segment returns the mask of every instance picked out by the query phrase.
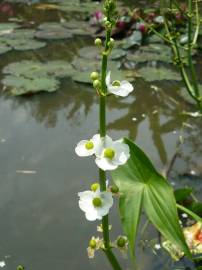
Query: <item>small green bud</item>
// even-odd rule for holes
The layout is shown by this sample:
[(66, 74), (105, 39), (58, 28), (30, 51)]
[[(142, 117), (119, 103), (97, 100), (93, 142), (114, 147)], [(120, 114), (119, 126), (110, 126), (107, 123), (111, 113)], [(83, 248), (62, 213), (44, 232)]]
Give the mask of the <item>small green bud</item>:
[(92, 202), (95, 207), (101, 207), (102, 206), (102, 202), (100, 198), (99, 197), (95, 197)]
[(112, 27), (112, 25), (110, 21), (106, 21), (105, 23), (105, 27), (108, 29), (111, 29)]
[(96, 89), (100, 89), (101, 87), (101, 82), (98, 80), (94, 80), (93, 85), (94, 88)]
[(98, 79), (99, 78), (99, 74), (96, 72), (92, 72), (90, 76), (90, 77), (93, 81)]
[(117, 246), (121, 248), (125, 247), (126, 243), (126, 239), (123, 237), (119, 237), (117, 240)]
[(99, 183), (93, 183), (91, 186), (91, 190), (95, 192), (95, 190), (96, 192), (99, 187), (100, 187)]
[(17, 270), (25, 270), (25, 268), (21, 265), (20, 264), (17, 268)]
[(97, 248), (96, 247), (96, 241), (93, 239), (92, 238), (89, 242), (89, 247), (91, 247), (93, 249)]
[(110, 188), (111, 192), (115, 194), (119, 192), (119, 190), (118, 186), (114, 185), (113, 184)]
[(104, 23), (106, 23), (107, 19), (107, 17), (104, 17), (103, 20)]
[(113, 158), (115, 155), (115, 151), (114, 150), (110, 148), (106, 148), (104, 151), (104, 157), (111, 159), (113, 159)]
[(100, 38), (96, 38), (94, 42), (95, 45), (99, 47), (103, 46), (102, 45), (102, 40)]
[(108, 41), (108, 46), (111, 48), (113, 48), (115, 44), (115, 40), (112, 38), (111, 37), (109, 43)]
[(89, 150), (93, 149), (94, 145), (92, 141), (88, 141), (85, 145), (85, 147), (88, 151)]

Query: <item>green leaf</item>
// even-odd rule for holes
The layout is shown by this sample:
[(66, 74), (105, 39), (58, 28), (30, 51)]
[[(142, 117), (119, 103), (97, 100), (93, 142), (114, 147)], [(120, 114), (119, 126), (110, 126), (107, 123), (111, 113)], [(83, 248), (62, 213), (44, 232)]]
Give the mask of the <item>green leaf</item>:
[(177, 81), (181, 81), (181, 79), (180, 75), (176, 72), (170, 69), (163, 67), (158, 68), (154, 67), (143, 67), (138, 70), (138, 71), (145, 81), (151, 82), (153, 81), (170, 80)]
[(144, 209), (149, 219), (162, 234), (166, 238), (179, 247), (189, 258), (191, 255), (184, 238), (179, 222), (174, 194), (172, 188), (166, 180), (156, 171), (151, 162), (141, 149), (137, 147), (134, 143), (127, 139), (125, 139), (125, 143), (130, 147), (130, 158), (127, 163), (119, 167), (114, 171), (112, 173), (112, 177), (115, 183), (119, 188), (121, 194), (120, 203), (120, 208), (121, 218), (124, 230), (129, 240), (131, 254), (133, 252), (137, 233), (137, 229), (142, 208)]
[(191, 188), (181, 188), (176, 190), (175, 189), (174, 196), (175, 194), (175, 198), (177, 202), (182, 202), (187, 199), (188, 195), (189, 197), (193, 191), (193, 189)]

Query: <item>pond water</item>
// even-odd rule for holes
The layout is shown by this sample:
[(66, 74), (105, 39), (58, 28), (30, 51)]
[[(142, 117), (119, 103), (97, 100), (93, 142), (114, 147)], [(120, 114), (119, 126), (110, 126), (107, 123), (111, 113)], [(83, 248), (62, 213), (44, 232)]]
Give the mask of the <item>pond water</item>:
[[(89, 184), (96, 181), (98, 176), (97, 169), (91, 159), (79, 159), (74, 152), (75, 144), (82, 139), (93, 135), (98, 129), (98, 99), (91, 86), (76, 83), (69, 79), (62, 79), (60, 90), (51, 94), (42, 94), (25, 97), (13, 97), (1, 91), (0, 102), (0, 158), (1, 162), (0, 171), (0, 232), (1, 237), (0, 246), (0, 261), (6, 261), (5, 269), (16, 269), (17, 264), (24, 264), (27, 270), (52, 270), (111, 269), (101, 251), (93, 261), (87, 258), (86, 249), (91, 235), (97, 235), (95, 223), (87, 222), (78, 207), (77, 192), (89, 189)], [(177, 177), (193, 170), (199, 175), (202, 171), (199, 160), (202, 153), (200, 142), (202, 131), (200, 119), (186, 117), (181, 114), (183, 110), (194, 111), (194, 107), (185, 101), (178, 94), (178, 90), (183, 86), (178, 82), (147, 83), (141, 77), (135, 81), (135, 92), (130, 96), (123, 99), (110, 97), (107, 104), (108, 133), (115, 138), (128, 136), (146, 151), (156, 167), (161, 171), (165, 168), (175, 153), (184, 121), (192, 125), (184, 129), (186, 140), (182, 148), (183, 156), (177, 160), (171, 175), (173, 181), (180, 186), (189, 185), (191, 180)], [(92, 38), (77, 38), (69, 40), (50, 41), (46, 47), (38, 50), (19, 52), (13, 51), (0, 55), (0, 70), (10, 63), (22, 60), (64, 60), (71, 61), (80, 48), (94, 43)], [(138, 246), (138, 269), (183, 269), (190, 264), (183, 261), (175, 266), (164, 251), (157, 251), (160, 257), (155, 256), (146, 240), (159, 237), (154, 229), (150, 228), (140, 238)], [(14, 10), (22, 13), (21, 15), (38, 23), (46, 21), (58, 21), (58, 15), (53, 12), (30, 12), (30, 7), (15, 6)], [(114, 207), (110, 217), (113, 224), (112, 238), (121, 233), (117, 217), (119, 211)], [(119, 257), (125, 269), (132, 269), (126, 260)], [(197, 188), (200, 194), (201, 181), (197, 178)], [(1, 72), (0, 79), (4, 78)]]

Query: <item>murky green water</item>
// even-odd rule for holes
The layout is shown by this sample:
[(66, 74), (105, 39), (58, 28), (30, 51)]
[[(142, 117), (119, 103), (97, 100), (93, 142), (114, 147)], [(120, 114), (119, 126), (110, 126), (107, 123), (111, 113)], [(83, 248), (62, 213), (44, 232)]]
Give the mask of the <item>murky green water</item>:
[[(77, 192), (88, 189), (90, 183), (98, 179), (97, 169), (91, 159), (80, 159), (74, 153), (74, 146), (80, 140), (96, 133), (98, 129), (98, 100), (92, 88), (72, 81), (64, 79), (58, 92), (51, 94), (43, 94), (27, 97), (11, 97), (2, 92), (0, 98), (0, 159), (1, 163), (0, 176), (0, 261), (5, 259), (6, 265), (5, 269), (15, 269), (18, 264), (24, 264), (27, 270), (58, 270), (111, 269), (102, 253), (98, 253), (95, 260), (89, 261), (86, 254), (86, 247), (91, 236), (96, 234), (96, 224), (87, 222), (78, 207)], [(178, 83), (170, 82), (158, 84), (158, 91), (141, 79), (137, 79), (134, 92), (131, 96), (124, 99), (110, 97), (107, 104), (107, 116), (109, 134), (115, 138), (122, 136), (128, 136), (145, 150), (159, 170), (163, 170), (175, 152), (183, 122), (188, 120), (181, 114), (182, 110), (193, 110), (192, 106), (183, 101), (176, 92), (182, 86)], [(24, 59), (41, 60), (65, 59), (70, 61), (80, 48), (93, 41), (85, 38), (58, 42), (50, 42), (46, 48), (31, 52), (11, 52), (0, 56), (0, 70), (9, 63)], [(172, 269), (171, 263), (165, 253), (157, 258), (148, 246), (143, 250), (139, 244), (138, 259), (140, 269), (149, 269), (153, 270)], [(192, 157), (201, 156), (202, 151), (199, 140), (202, 131), (200, 120), (191, 119), (192, 129), (186, 128), (185, 133), (188, 140), (183, 150)], [(188, 166), (179, 160), (175, 172), (184, 173), (193, 169), (201, 174), (202, 168), (195, 164), (201, 164), (198, 159)], [(110, 217), (114, 225), (112, 236), (121, 233), (115, 206)], [(45, 12), (28, 17), (40, 21), (48, 21), (58, 19)], [(156, 237), (157, 233), (151, 229), (142, 238), (146, 239)], [(122, 260), (125, 269), (130, 269), (126, 260)]]

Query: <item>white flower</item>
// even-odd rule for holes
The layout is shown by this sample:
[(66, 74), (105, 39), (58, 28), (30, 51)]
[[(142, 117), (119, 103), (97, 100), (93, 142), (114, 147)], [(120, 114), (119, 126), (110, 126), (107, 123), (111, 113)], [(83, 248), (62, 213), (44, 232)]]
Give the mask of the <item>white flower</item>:
[(112, 207), (113, 203), (113, 198), (111, 192), (105, 191), (101, 192), (99, 188), (95, 191), (86, 191), (78, 193), (79, 198), (80, 196), (79, 202), (79, 206), (81, 210), (85, 212), (86, 219), (90, 221), (95, 221), (96, 219), (101, 220), (103, 216), (107, 215), (109, 213), (109, 209)]
[(4, 268), (3, 267), (5, 266), (6, 266), (6, 265), (5, 261), (0, 261), (0, 267)]
[(126, 97), (129, 93), (133, 91), (134, 89), (132, 85), (132, 84), (125, 80), (120, 82), (121, 81), (116, 80), (112, 82), (111, 81), (111, 72), (109, 71), (106, 77), (106, 83), (108, 91), (109, 92), (119, 96)]
[(95, 251), (99, 250), (100, 248), (104, 248), (104, 246), (103, 239), (101, 239), (98, 237), (96, 238), (93, 236), (90, 241), (89, 244), (89, 248), (88, 246), (87, 251), (89, 259), (93, 259), (95, 254)]
[(82, 157), (86, 156), (90, 156), (94, 154), (94, 151), (95, 143), (93, 138), (95, 137), (96, 139), (96, 134), (92, 139), (88, 140), (83, 140), (78, 143), (75, 149), (75, 151), (77, 155)]
[(96, 158), (95, 162), (99, 168), (105, 171), (108, 170), (112, 170), (116, 169), (119, 165), (121, 165), (125, 164), (130, 156), (129, 150), (129, 146), (121, 141), (121, 140), (114, 141), (108, 136), (101, 138), (100, 139), (100, 135), (97, 135), (96, 138), (94, 136), (95, 142), (95, 152)]

